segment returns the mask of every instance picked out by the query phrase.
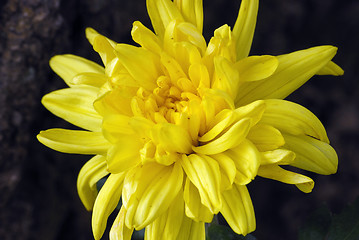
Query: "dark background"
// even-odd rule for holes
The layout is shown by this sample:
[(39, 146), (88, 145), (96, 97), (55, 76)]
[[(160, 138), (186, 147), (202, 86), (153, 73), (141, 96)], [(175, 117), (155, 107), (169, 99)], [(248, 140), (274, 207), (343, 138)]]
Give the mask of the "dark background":
[[(117, 42), (132, 43), (130, 32), (133, 21), (138, 20), (151, 27), (145, 8), (145, 0), (42, 0), (0, 0), (0, 228), (0, 239), (9, 240), (36, 239), (40, 240), (91, 239), (91, 213), (86, 212), (77, 195), (76, 188), (77, 173), (89, 157), (60, 154), (43, 146), (34, 138), (40, 130), (56, 127), (71, 127), (64, 121), (53, 116), (42, 107), (40, 102), (41, 96), (53, 90), (65, 87), (61, 79), (51, 72), (48, 63), (51, 56), (58, 54), (72, 53), (100, 62), (84, 35), (84, 27), (91, 26)], [(339, 156), (339, 167), (337, 175), (327, 176), (308, 174), (315, 180), (316, 186), (311, 194), (304, 194), (294, 187), (258, 177), (249, 186), (257, 217), (257, 230), (253, 233), (259, 240), (276, 239), (296, 239), (298, 230), (314, 210), (325, 203), (334, 213), (338, 213), (358, 196), (359, 146), (359, 85), (358, 78), (359, 58), (358, 54), (359, 32), (359, 2), (354, 0), (261, 0), (257, 26), (251, 54), (267, 54), (278, 55), (318, 45), (329, 44), (340, 47), (335, 60), (345, 71), (344, 77), (316, 76), (288, 98), (312, 110), (322, 121)], [(207, 42), (215, 29), (225, 23), (233, 26), (239, 6), (239, 0), (204, 0), (205, 15), (204, 32)]]

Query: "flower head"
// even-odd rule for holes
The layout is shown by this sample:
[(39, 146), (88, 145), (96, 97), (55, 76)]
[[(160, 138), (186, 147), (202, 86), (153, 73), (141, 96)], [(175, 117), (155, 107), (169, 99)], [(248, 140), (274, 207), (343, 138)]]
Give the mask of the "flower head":
[[(93, 210), (92, 225), (95, 239), (100, 239), (105, 229), (108, 217), (121, 199), (122, 206), (110, 231), (110, 239), (130, 239), (133, 231), (145, 228), (145, 239), (205, 239), (204, 223), (211, 222), (214, 215), (221, 213), (235, 232), (244, 235), (255, 230), (255, 217), (247, 186), (257, 175), (294, 185), (304, 192), (311, 192), (314, 182), (309, 177), (283, 169), (281, 165), (289, 165), (321, 174), (331, 174), (336, 172), (338, 159), (334, 149), (330, 146), (324, 127), (314, 114), (302, 106), (283, 99), (316, 74), (342, 75), (342, 69), (331, 61), (337, 50), (332, 46), (320, 46), (279, 56), (248, 56), (252, 41), (257, 16), (258, 0), (243, 0), (233, 29), (226, 24), (217, 29), (208, 44), (202, 36), (203, 13), (201, 0), (147, 0), (147, 7), (154, 29), (154, 33), (139, 22), (134, 22), (131, 34), (138, 46), (117, 43), (89, 28), (85, 31), (88, 40), (101, 57), (104, 67), (83, 58), (72, 55), (55, 56), (49, 63), (52, 68), (70, 87), (52, 92), (43, 97), (43, 105), (56, 115), (85, 130), (49, 129), (38, 134), (39, 141), (49, 147), (62, 152), (95, 155), (81, 169), (78, 179), (78, 193), (87, 210)], [(108, 175), (104, 186), (97, 193), (96, 182)]]

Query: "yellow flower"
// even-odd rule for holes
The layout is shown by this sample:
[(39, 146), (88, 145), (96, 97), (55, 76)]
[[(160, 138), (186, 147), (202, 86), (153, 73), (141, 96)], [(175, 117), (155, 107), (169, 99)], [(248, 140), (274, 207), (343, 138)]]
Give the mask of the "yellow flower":
[[(283, 99), (316, 74), (342, 75), (342, 69), (331, 61), (337, 50), (334, 46), (320, 46), (279, 56), (248, 56), (252, 41), (258, 9), (258, 0), (243, 0), (233, 29), (226, 24), (217, 29), (207, 45), (202, 35), (203, 14), (202, 0), (147, 0), (147, 7), (155, 33), (138, 22), (134, 22), (131, 34), (138, 46), (118, 44), (90, 29), (86, 29), (86, 36), (96, 52), (101, 56), (104, 67), (75, 55), (56, 56), (50, 60), (50, 66), (70, 87), (50, 93), (43, 97), (43, 105), (56, 115), (85, 130), (50, 129), (39, 133), (38, 140), (47, 146), (61, 152), (94, 155), (82, 168), (78, 177), (78, 193), (87, 210), (93, 210), (92, 226), (95, 239), (100, 239), (106, 227), (107, 218), (122, 199), (122, 206), (110, 232), (110, 239), (130, 239), (133, 231), (145, 228), (145, 239), (205, 239), (205, 223), (211, 222), (214, 214), (221, 213), (235, 232), (244, 235), (255, 230), (255, 218), (252, 203), (246, 187), (257, 175), (294, 185), (304, 192), (311, 192), (314, 184), (311, 178), (283, 169), (281, 165), (289, 165), (321, 174), (336, 173), (338, 160), (335, 150), (330, 146), (324, 127), (314, 114), (302, 106)], [(97, 193), (96, 182), (109, 175), (103, 187)]]

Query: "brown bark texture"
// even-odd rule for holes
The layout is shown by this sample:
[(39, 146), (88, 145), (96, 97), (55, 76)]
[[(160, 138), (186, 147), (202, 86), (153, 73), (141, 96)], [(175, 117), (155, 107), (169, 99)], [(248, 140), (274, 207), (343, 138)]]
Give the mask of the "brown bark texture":
[[(133, 21), (139, 20), (147, 26), (151, 26), (146, 11), (145, 0), (72, 0), (1, 0), (0, 5), (0, 240), (55, 239), (92, 239), (91, 226), (91, 216), (81, 204), (76, 191), (77, 173), (88, 157), (62, 154), (48, 149), (37, 142), (36, 135), (40, 130), (56, 127), (73, 128), (64, 121), (53, 116), (41, 106), (41, 96), (53, 90), (66, 87), (60, 78), (50, 71), (48, 60), (56, 54), (72, 53), (99, 62), (99, 58), (85, 38), (84, 29), (90, 26), (117, 42), (132, 43), (130, 32)], [(356, 158), (359, 154), (359, 83), (358, 79), (359, 51), (359, 2), (352, 0), (261, 0), (256, 32), (251, 55), (262, 54), (278, 55), (318, 45), (329, 44), (340, 47), (334, 60), (346, 70), (344, 77), (316, 76), (288, 98), (310, 109), (321, 119), (327, 130), (330, 139), (339, 156), (338, 174), (331, 176), (321, 176), (308, 173), (317, 182), (312, 194), (305, 194), (290, 186), (272, 181), (257, 178), (249, 186), (257, 218), (257, 229), (253, 235), (260, 239), (295, 239), (299, 228), (310, 214), (324, 202), (335, 212), (339, 212), (346, 204), (352, 202), (359, 194), (359, 162)], [(205, 14), (204, 32), (207, 42), (215, 29), (225, 23), (232, 26), (236, 18), (240, 1), (204, 0)], [(103, 239), (109, 238), (106, 232)]]

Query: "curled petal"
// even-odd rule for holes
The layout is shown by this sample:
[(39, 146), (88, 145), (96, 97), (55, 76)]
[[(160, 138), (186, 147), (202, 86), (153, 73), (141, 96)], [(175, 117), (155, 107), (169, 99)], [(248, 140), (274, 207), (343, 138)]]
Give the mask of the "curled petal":
[(107, 221), (108, 217), (116, 207), (118, 204), (121, 196), (123, 180), (125, 176), (125, 173), (121, 173), (119, 174), (111, 174), (102, 187), (96, 199), (94, 206), (92, 217), (92, 226), (94, 238), (98, 240), (101, 238), (106, 228)]
[(109, 142), (104, 138), (101, 132), (93, 132), (77, 130), (57, 129), (50, 129), (45, 131), (41, 131), (37, 136), (38, 140), (43, 144), (48, 147), (60, 152), (68, 153), (83, 154), (105, 154), (110, 145)]
[(122, 206), (111, 228), (110, 233), (110, 239), (113, 240), (131, 240), (132, 235), (134, 228), (128, 228), (125, 224), (125, 218), (127, 210)]
[(106, 169), (106, 157), (100, 155), (96, 155), (96, 156), (92, 158), (87, 162), (85, 164), (81, 169), (78, 176), (77, 183), (77, 188), (79, 196), (86, 209), (89, 211), (92, 210), (98, 191), (97, 193), (96, 183), (105, 176), (110, 173)]
[(228, 223), (232, 229), (234, 231), (239, 234), (245, 235), (255, 230), (256, 224), (254, 210), (251, 199), (246, 186), (242, 186), (240, 185), (234, 184), (232, 189), (226, 191), (222, 193), (223, 199), (223, 206), (221, 210), (221, 213)]
[(187, 216), (196, 221), (207, 222), (211, 222), (213, 218), (213, 213), (211, 213), (209, 209), (201, 203), (201, 198), (198, 190), (188, 178), (187, 177), (184, 189), (184, 193), (183, 197), (185, 202), (185, 211)]
[(243, 105), (259, 99), (283, 99), (301, 86), (326, 65), (334, 56), (336, 54), (337, 48), (332, 46), (319, 46), (283, 55), (277, 56), (278, 62), (279, 62), (278, 67), (272, 75), (264, 80), (253, 82), (246, 82), (241, 85), (241, 91), (240, 91), (236, 101), (236, 105)]
[(98, 88), (90, 86), (83, 86), (79, 87), (75, 87), (58, 90), (50, 93), (44, 96), (42, 100), (42, 104), (50, 111), (57, 116), (62, 118), (71, 123), (82, 128), (93, 131), (101, 131), (101, 126), (102, 118), (95, 110), (93, 106), (93, 102), (97, 99)]
[(147, 163), (147, 164), (133, 168), (128, 173), (124, 181), (123, 198), (123, 204), (127, 211), (125, 222), (127, 227), (134, 227), (138, 230), (143, 228), (149, 224), (164, 213), (172, 203), (179, 192), (182, 186), (183, 173), (179, 164), (175, 163), (170, 166), (163, 166), (156, 163)]
[(275, 164), (282, 165), (287, 165), (293, 163), (294, 159), (296, 158), (296, 154), (292, 151), (285, 149), (277, 149), (270, 151), (260, 152), (261, 156), (261, 165)]
[(339, 66), (332, 61), (331, 61), (316, 73), (318, 75), (328, 75), (339, 76), (344, 74), (344, 70)]
[(310, 178), (306, 176), (289, 171), (283, 169), (277, 165), (263, 165), (259, 167), (258, 174), (259, 176), (279, 181), (284, 183), (291, 184), (295, 184), (297, 188), (306, 193), (310, 193), (312, 190), (314, 186), (314, 181)]
[(293, 135), (306, 135), (311, 136), (327, 143), (329, 143), (329, 141), (324, 127), (318, 118), (311, 112), (309, 110), (298, 104), (284, 100), (274, 99), (264, 100), (266, 105), (266, 109), (260, 122), (266, 124), (273, 126), (283, 133), (289, 133)]
[(160, 66), (159, 58), (151, 52), (143, 48), (135, 47), (130, 45), (124, 44), (118, 44), (116, 47), (116, 54), (120, 61), (124, 67), (135, 80), (138, 84), (148, 90), (153, 90), (156, 86), (156, 82), (157, 78), (160, 74), (159, 66)]
[(276, 149), (279, 147), (284, 145), (285, 143), (284, 139), (280, 131), (272, 126), (263, 124), (258, 124), (254, 126), (253, 126), (249, 132), (246, 138), (253, 142), (260, 152), (261, 151), (267, 151)]
[(184, 154), (181, 162), (184, 170), (187, 176), (196, 187), (198, 189), (201, 199), (201, 203), (207, 207), (215, 215), (221, 209), (222, 203), (220, 193), (220, 188), (221, 176), (219, 166), (217, 162), (213, 158), (203, 155), (192, 154), (188, 156)]
[(338, 157), (335, 151), (329, 144), (308, 136), (296, 136), (285, 134), (284, 136), (286, 144), (285, 143), (284, 147), (292, 151), (297, 155), (294, 161), (291, 165), (306, 170), (314, 172), (325, 175), (333, 174), (337, 171), (338, 163)]
[(62, 78), (70, 87), (73, 86), (72, 80), (77, 74), (86, 72), (93, 73), (104, 74), (104, 68), (96, 63), (81, 57), (69, 54), (64, 55), (59, 55), (55, 56), (50, 59), (50, 66), (54, 72)]
[(239, 121), (234, 124), (222, 135), (214, 140), (204, 145), (203, 145), (196, 147), (193, 146), (192, 148), (196, 153), (208, 155), (216, 154), (220, 153), (237, 146), (243, 141), (247, 134), (248, 133), (251, 122), (250, 118), (246, 118)]
[(144, 26), (141, 22), (137, 21), (133, 22), (133, 27), (131, 33), (133, 40), (144, 48), (153, 52), (153, 53), (160, 54), (161, 50), (160, 43), (158, 37), (149, 29)]
[(189, 22), (196, 26), (199, 32), (202, 32), (203, 26), (203, 9), (202, 0), (176, 0), (174, 1), (181, 13), (185, 21)]
[(245, 139), (236, 147), (227, 151), (223, 154), (231, 158), (234, 162), (236, 167), (236, 171), (235, 182), (238, 184), (243, 185), (247, 184), (254, 179), (257, 174), (258, 168), (260, 164), (260, 160), (261, 158), (259, 153), (256, 147), (250, 141)]
[(255, 28), (256, 24), (257, 16), (259, 1), (257, 0), (243, 0), (241, 4), (237, 19), (233, 29), (233, 35), (236, 42), (236, 46), (238, 46), (237, 51), (237, 60), (243, 59), (248, 56), (252, 43)]
[(156, 33), (160, 38), (161, 39), (164, 35), (165, 30), (170, 22), (173, 20), (178, 20), (183, 21), (183, 17), (179, 10), (171, 0), (148, 0), (146, 1), (147, 5), (147, 10), (151, 20), (154, 29)]
[(238, 72), (240, 80), (243, 81), (256, 81), (264, 79), (270, 76), (274, 73), (278, 66), (278, 61), (276, 57), (267, 55), (262, 55), (264, 56), (251, 56), (243, 59), (236, 63), (235, 66)]

